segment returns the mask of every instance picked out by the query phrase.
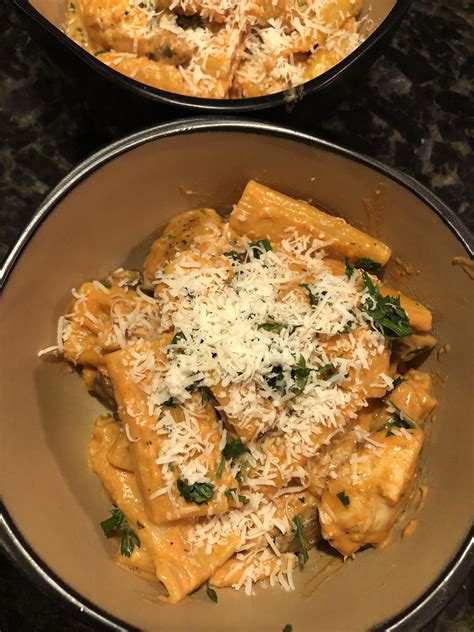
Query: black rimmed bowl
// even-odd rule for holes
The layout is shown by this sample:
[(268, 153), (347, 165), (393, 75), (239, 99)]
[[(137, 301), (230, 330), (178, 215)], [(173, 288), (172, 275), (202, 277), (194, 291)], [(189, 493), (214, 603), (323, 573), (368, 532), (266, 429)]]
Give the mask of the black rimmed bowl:
[[(291, 622), (294, 632), (364, 632), (368, 630), (416, 630), (437, 613), (466, 575), (472, 555), (472, 386), (468, 377), (474, 374), (472, 314), (473, 301), (472, 280), (454, 260), (464, 264), (473, 254), (473, 238), (441, 201), (412, 179), (373, 160), (311, 136), (266, 124), (230, 119), (194, 119), (152, 128), (108, 146), (77, 167), (55, 188), (35, 214), (1, 269), (0, 333), (1, 491), (0, 539), (9, 554), (37, 584), (58, 594), (77, 613), (86, 613), (93, 628), (103, 624), (115, 629), (218, 631), (275, 632)], [(315, 589), (317, 571), (325, 562), (325, 553), (314, 551), (293, 592), (259, 589), (252, 599), (231, 590), (221, 591), (215, 605), (200, 591), (172, 608), (156, 599), (156, 588), (113, 566), (110, 545), (100, 532), (99, 523), (107, 514), (109, 503), (97, 478), (87, 467), (86, 448), (93, 417), (101, 412), (100, 405), (88, 396), (77, 374), (65, 374), (61, 365), (39, 360), (35, 353), (55, 340), (56, 321), (67, 305), (69, 289), (85, 279), (98, 278), (121, 265), (139, 266), (155, 232), (178, 212), (197, 206), (213, 206), (223, 211), (230, 210), (249, 178), (255, 178), (292, 196), (307, 199), (375, 234), (391, 246), (399, 263), (388, 268), (387, 275), (403, 290), (433, 309), (436, 335), (451, 346), (441, 365), (434, 354), (425, 363), (438, 377), (440, 404), (424, 452), (424, 482), (428, 491), (416, 517), (418, 527), (408, 539), (397, 535), (384, 551), (365, 550)]]
[(94, 111), (107, 115), (108, 119), (130, 122), (138, 117), (137, 125), (174, 115), (199, 114), (237, 114), (260, 113), (275, 108), (283, 114), (289, 109), (294, 117), (300, 108), (309, 109), (313, 117), (324, 116), (331, 105), (347, 92), (353, 82), (370, 68), (397, 29), (412, 0), (364, 0), (362, 15), (367, 15), (370, 34), (366, 41), (337, 65), (322, 75), (304, 84), (296, 90), (286, 91), (262, 97), (230, 100), (197, 98), (175, 94), (144, 85), (110, 68), (82, 49), (61, 31), (65, 16), (66, 0), (13, 0), (29, 32), (43, 47), (52, 61), (58, 65), (69, 82), (74, 84), (77, 90)]

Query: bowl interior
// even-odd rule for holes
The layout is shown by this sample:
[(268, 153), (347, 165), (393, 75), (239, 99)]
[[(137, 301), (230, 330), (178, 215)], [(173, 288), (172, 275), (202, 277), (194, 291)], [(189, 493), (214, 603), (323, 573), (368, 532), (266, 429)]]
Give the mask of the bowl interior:
[[(295, 631), (315, 628), (330, 631), (363, 631), (395, 615), (424, 594), (460, 548), (471, 523), (472, 482), (468, 474), (472, 450), (470, 422), (474, 401), (467, 377), (474, 373), (472, 319), (472, 282), (459, 266), (452, 266), (453, 257), (466, 255), (461, 243), (437, 215), (408, 189), (372, 168), (322, 146), (304, 144), (288, 138), (216, 129), (152, 140), (110, 160), (72, 189), (38, 228), (11, 273), (2, 294), (0, 317), (1, 427), (0, 460), (2, 464), (1, 491), (7, 511), (30, 548), (68, 586), (100, 608), (130, 624), (149, 630), (185, 630), (193, 621), (193, 630), (236, 630), (276, 631), (291, 622)], [(217, 606), (200, 591), (173, 608), (159, 601), (155, 587), (115, 568), (110, 558), (111, 546), (102, 536), (98, 523), (108, 515), (109, 503), (96, 477), (87, 469), (86, 446), (93, 418), (102, 409), (86, 393), (80, 379), (62, 366), (35, 357), (38, 350), (55, 342), (56, 318), (64, 311), (70, 289), (87, 279), (100, 277), (120, 265), (140, 265), (153, 236), (177, 212), (203, 205), (229, 211), (250, 177), (288, 194), (311, 201), (343, 217), (388, 242), (401, 262), (387, 271), (394, 284), (431, 307), (440, 344), (449, 343), (451, 349), (440, 364), (433, 354), (425, 364), (437, 377), (439, 405), (425, 451), (428, 492), (418, 516), (418, 526), (410, 538), (397, 537), (385, 551), (364, 551), (314, 590), (315, 576), (329, 557), (316, 552), (298, 580), (295, 593), (260, 588), (252, 599), (231, 590), (221, 591)]]

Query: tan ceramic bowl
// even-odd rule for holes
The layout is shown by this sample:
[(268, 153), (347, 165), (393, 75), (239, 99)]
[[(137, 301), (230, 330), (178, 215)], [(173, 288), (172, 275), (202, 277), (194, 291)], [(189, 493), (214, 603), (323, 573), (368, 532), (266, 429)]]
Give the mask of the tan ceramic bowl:
[[(75, 169), (52, 193), (34, 217), (3, 269), (0, 328), (1, 408), (1, 537), (6, 548), (37, 584), (48, 587), (91, 616), (117, 629), (132, 628), (161, 631), (279, 632), (289, 622), (295, 632), (357, 632), (371, 629), (414, 630), (433, 616), (466, 573), (469, 562), (472, 491), (473, 334), (472, 329), (473, 283), (460, 266), (452, 266), (453, 257), (469, 257), (469, 237), (447, 208), (416, 182), (375, 162), (309, 136), (263, 124), (238, 121), (200, 119), (183, 121), (142, 132), (108, 147)], [(157, 588), (116, 568), (111, 560), (112, 545), (102, 535), (98, 524), (107, 514), (110, 504), (96, 476), (87, 468), (86, 445), (92, 422), (101, 407), (88, 396), (78, 376), (66, 373), (61, 365), (36, 358), (36, 351), (55, 342), (55, 320), (64, 311), (70, 287), (122, 265), (139, 265), (152, 238), (174, 214), (202, 204), (229, 211), (249, 178), (255, 178), (290, 195), (311, 200), (380, 236), (414, 273), (398, 278), (398, 286), (432, 307), (437, 336), (452, 349), (440, 364), (432, 354), (425, 366), (438, 372), (440, 402), (425, 451), (425, 473), (428, 491), (414, 534), (405, 540), (398, 536), (385, 551), (366, 550), (313, 590), (325, 554), (314, 551), (293, 593), (261, 588), (252, 599), (231, 590), (220, 592), (217, 606), (201, 590), (175, 607), (156, 601)], [(388, 275), (395, 275), (401, 266), (393, 266)]]

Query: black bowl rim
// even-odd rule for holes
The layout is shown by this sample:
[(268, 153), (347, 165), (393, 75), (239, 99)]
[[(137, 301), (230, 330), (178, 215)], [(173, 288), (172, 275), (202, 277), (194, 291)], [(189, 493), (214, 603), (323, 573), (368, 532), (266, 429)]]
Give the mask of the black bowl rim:
[(266, 96), (241, 99), (207, 99), (176, 94), (148, 86), (114, 70), (83, 49), (39, 13), (31, 4), (29, 0), (13, 0), (14, 5), (54, 38), (106, 80), (127, 91), (148, 101), (170, 106), (184, 108), (204, 114), (243, 114), (284, 105), (290, 107), (307, 95), (320, 93), (334, 83), (376, 45), (397, 28), (411, 4), (413, 0), (397, 0), (391, 11), (367, 39), (350, 54), (332, 68), (321, 75), (294, 88)]
[[(40, 225), (68, 193), (83, 180), (111, 160), (146, 143), (177, 135), (208, 132), (235, 132), (267, 135), (302, 143), (337, 154), (373, 169), (398, 183), (415, 195), (439, 216), (464, 247), (470, 257), (474, 257), (474, 237), (458, 218), (454, 212), (425, 187), (409, 176), (374, 159), (317, 137), (287, 128), (257, 121), (220, 117), (204, 117), (192, 119), (182, 119), (174, 122), (148, 128), (123, 138), (101, 149), (79, 164), (54, 188), (39, 207), (7, 256), (0, 270), (0, 291), (4, 286), (21, 253)], [(83, 615), (97, 629), (128, 631), (136, 629), (101, 609), (80, 595), (53, 572), (41, 559), (22, 536), (4, 504), (0, 500), (0, 543), (7, 554), (27, 576), (34, 583), (45, 592), (62, 597), (74, 617)], [(399, 632), (416, 630), (436, 616), (464, 581), (474, 561), (474, 532), (471, 527), (457, 553), (422, 596), (400, 613), (374, 627), (371, 632)]]

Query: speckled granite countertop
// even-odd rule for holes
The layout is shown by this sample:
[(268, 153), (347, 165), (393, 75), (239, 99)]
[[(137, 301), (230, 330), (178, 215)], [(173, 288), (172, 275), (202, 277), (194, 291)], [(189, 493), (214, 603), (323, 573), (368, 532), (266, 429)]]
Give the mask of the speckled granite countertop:
[[(415, 0), (411, 10), (385, 54), (345, 100), (324, 120), (304, 125), (305, 129), (383, 161), (413, 176), (432, 189), (453, 209), (470, 228), (474, 228), (473, 157), (474, 113), (470, 91), (474, 64), (473, 13), (471, 0), (454, 0), (451, 4), (437, 0)], [(16, 22), (13, 8), (8, 0), (0, 2), (0, 21), (2, 28), (0, 49), (0, 259), (5, 255), (45, 194), (78, 162), (102, 145), (123, 134), (123, 130), (112, 126), (105, 132), (92, 119), (76, 94), (67, 89), (59, 74), (41, 59), (38, 48), (25, 34)], [(91, 628), (75, 619), (56, 601), (44, 596), (0, 554), (0, 632), (75, 630), (85, 632)], [(469, 632), (474, 629), (472, 582), (468, 580), (442, 614), (426, 629), (433, 631)]]

